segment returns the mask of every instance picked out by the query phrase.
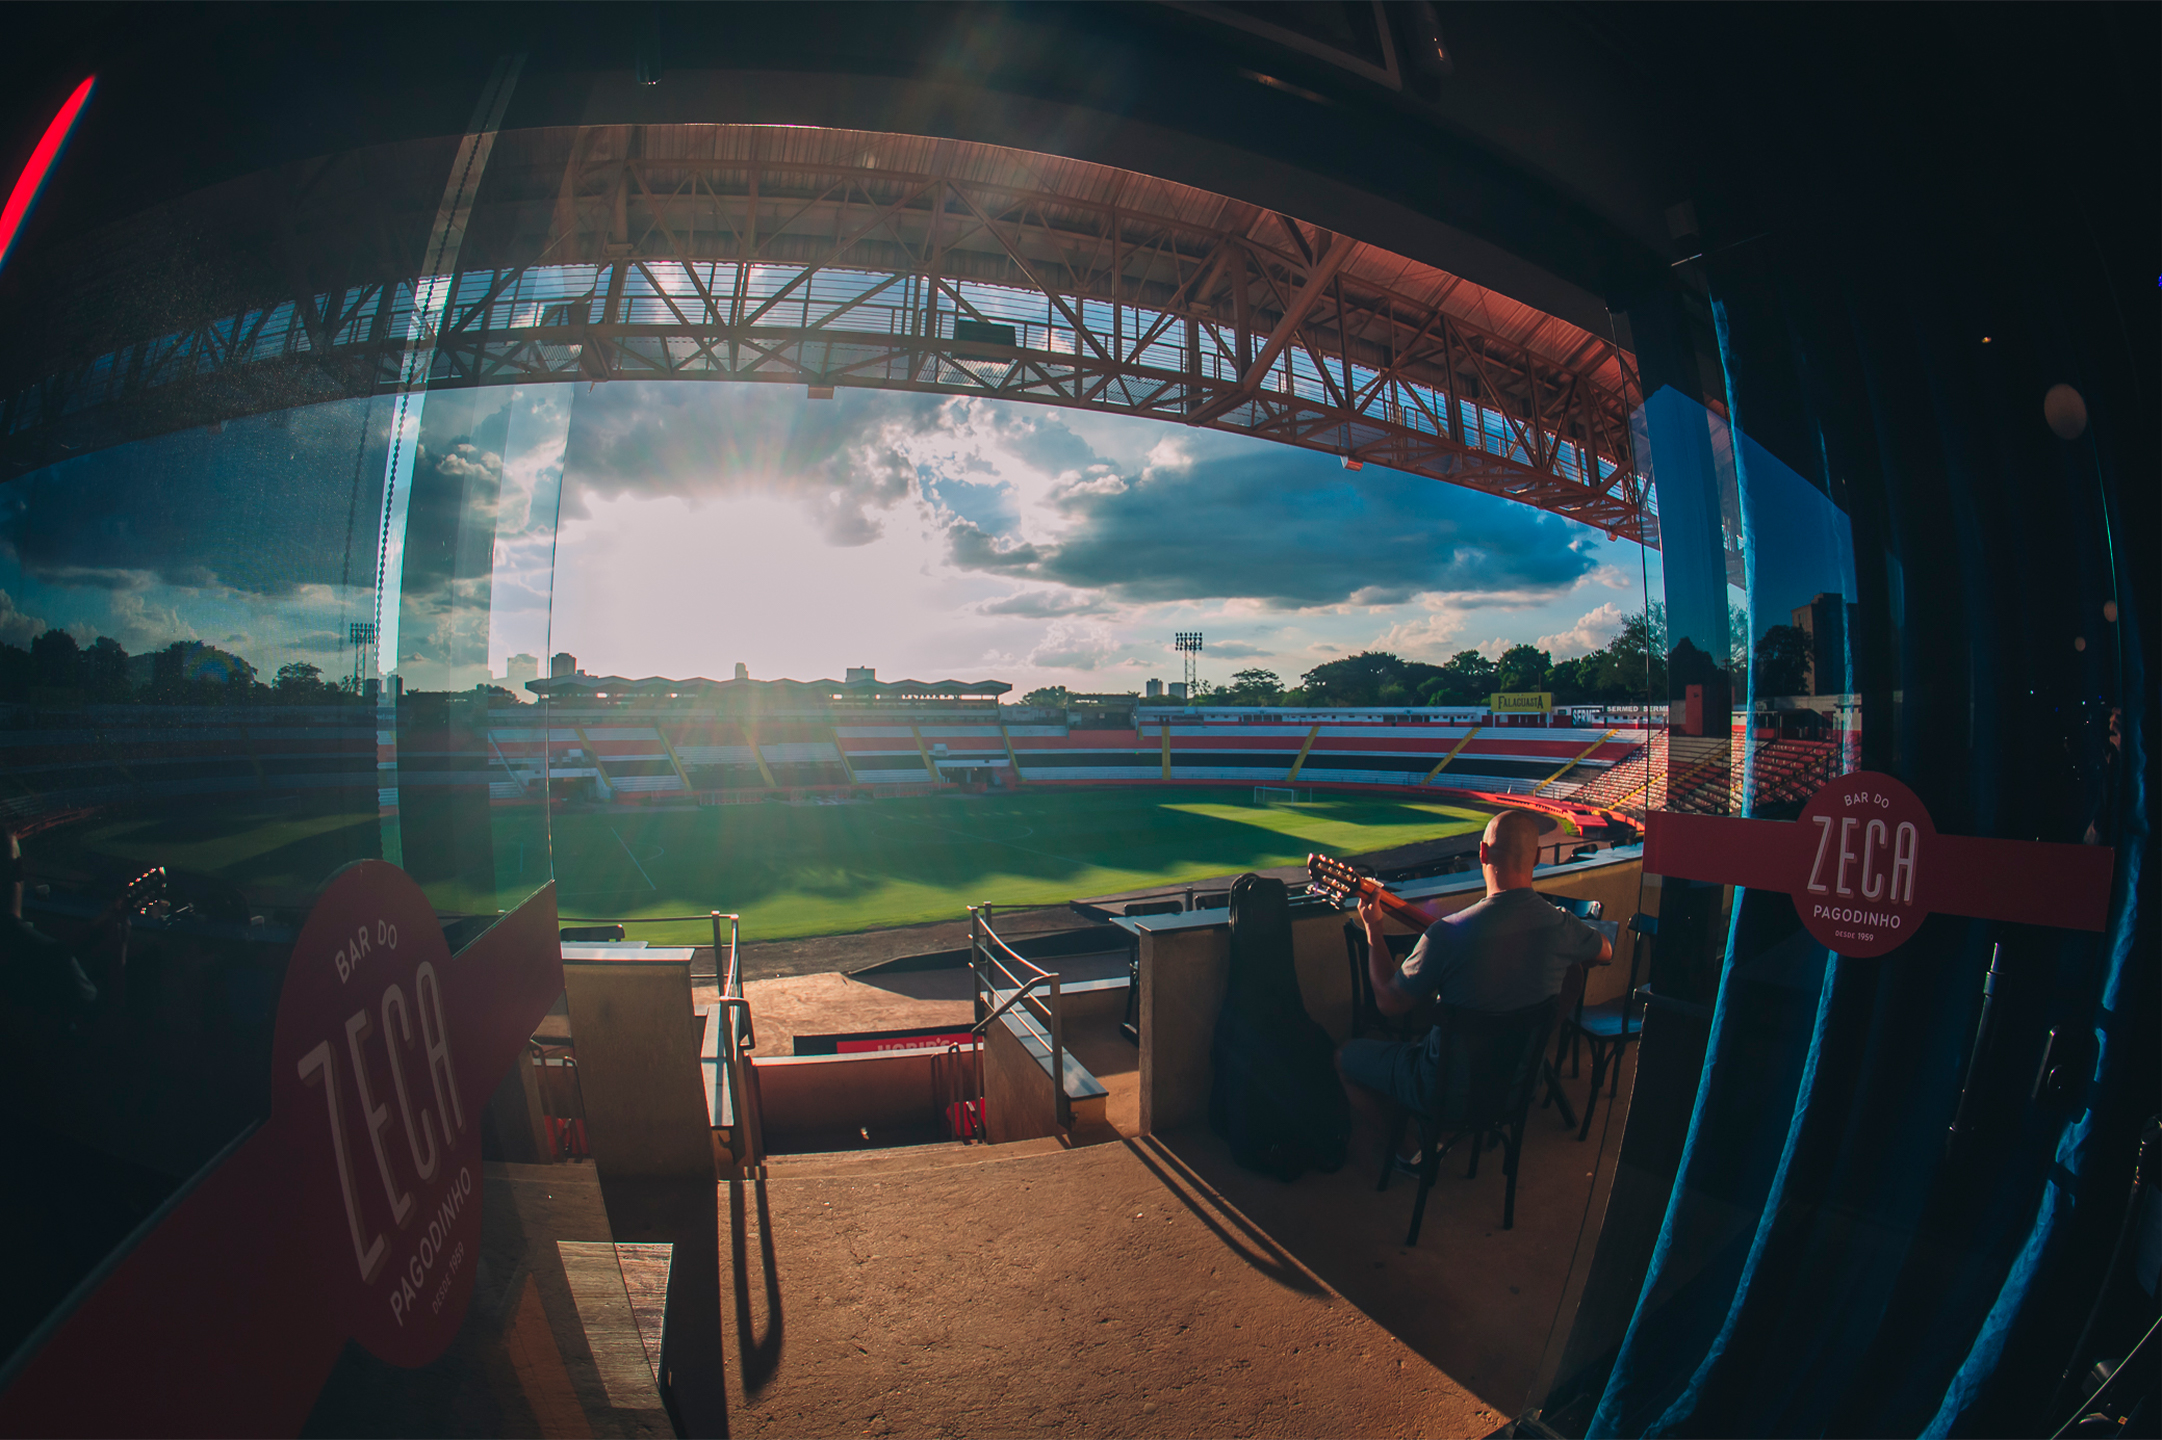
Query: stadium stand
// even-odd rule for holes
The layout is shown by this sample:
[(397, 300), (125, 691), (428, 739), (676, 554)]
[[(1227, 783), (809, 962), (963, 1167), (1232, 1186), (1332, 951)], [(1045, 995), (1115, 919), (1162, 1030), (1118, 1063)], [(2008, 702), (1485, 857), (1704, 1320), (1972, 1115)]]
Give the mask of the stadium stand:
[(1752, 814), (1773, 805), (1802, 804), (1819, 788), (1841, 771), (1839, 745), (1832, 740), (1773, 739), (1758, 746), (1752, 758), (1750, 807)]
[(1751, 762), (1757, 807), (1797, 803), (1839, 768), (1839, 742), (1766, 736), (1754, 740), (1676, 737), (1633, 716), (1618, 724), (1557, 713), (1555, 726), (1489, 724), (1484, 710), (1272, 710), (1098, 705), (1084, 714), (998, 704), (998, 682), (892, 682), (870, 695), (861, 682), (627, 681), (582, 676), (550, 692), (547, 740), (525, 712), (491, 730), (491, 797), (501, 804), (539, 799), (544, 768), (555, 792), (626, 804), (694, 798), (703, 805), (757, 798), (924, 793), (947, 784), (982, 790), (1017, 785), (1170, 783), (1287, 786), (1310, 790), (1381, 788), (1531, 806), (1594, 828), (1635, 824), (1653, 807), (1727, 811)]
[(1664, 778), (1667, 761), (1667, 737), (1664, 730), (1657, 730), (1601, 771), (1595, 778), (1581, 784), (1567, 797), (1578, 803), (1641, 816), (1648, 806), (1647, 797)]
[(40, 724), (0, 730), (1, 804), (10, 828), (20, 831), (56, 813), (115, 804), (241, 793), (308, 794), (375, 788), (377, 755), (374, 711), (360, 706), (285, 707), (128, 705), (88, 707), (56, 716), (39, 716)]
[(554, 790), (619, 804), (694, 797), (703, 805), (766, 796), (920, 793), (946, 784), (978, 789), (1041, 784), (1218, 783), (1243, 787), (1295, 784), (1305, 790), (1382, 788), (1531, 805), (1597, 827), (1618, 819), (1581, 790), (1645, 747), (1645, 731), (1614, 726), (1486, 726), (1483, 712), (1315, 711), (1257, 713), (1133, 707), (1118, 719), (1097, 712), (1059, 724), (1041, 707), (1002, 707), (987, 693), (958, 700), (927, 685), (920, 706), (887, 696), (869, 703), (820, 683), (731, 682), (788, 688), (756, 692), (685, 680), (670, 694), (649, 683), (625, 695), (588, 683), (550, 695), (548, 741), (525, 715), (505, 716), (489, 738), (498, 757), (490, 794), (505, 803), (539, 798), (544, 764)]

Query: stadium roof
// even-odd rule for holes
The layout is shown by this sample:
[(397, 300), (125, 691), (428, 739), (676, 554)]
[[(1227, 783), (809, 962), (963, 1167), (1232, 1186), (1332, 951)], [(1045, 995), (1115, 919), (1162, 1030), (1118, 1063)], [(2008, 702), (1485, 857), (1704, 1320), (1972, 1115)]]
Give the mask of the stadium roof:
[[(1650, 488), (1631, 460), (1629, 426), (1638, 393), (1632, 357), (1611, 340), (1439, 268), (1269, 207), (1106, 165), (984, 143), (852, 129), (740, 124), (548, 126), (490, 135), (485, 171), (444, 192), (440, 141), (330, 157), (291, 177), (254, 177), (187, 197), (165, 218), (85, 247), (106, 273), (55, 281), (55, 293), (134, 271), (146, 292), (171, 296), (161, 235), (277, 225), (289, 260), (254, 276), (250, 298), (228, 286), (175, 329), (176, 308), (105, 307), (98, 327), (65, 331), (74, 359), (0, 395), (0, 477), (169, 428), (325, 400), (419, 389), (603, 381), (740, 381), (973, 395), (1097, 410), (1249, 434), (1484, 490), (1656, 545)], [(416, 274), (413, 239), (434, 261)], [(266, 193), (290, 213), (261, 215)]]

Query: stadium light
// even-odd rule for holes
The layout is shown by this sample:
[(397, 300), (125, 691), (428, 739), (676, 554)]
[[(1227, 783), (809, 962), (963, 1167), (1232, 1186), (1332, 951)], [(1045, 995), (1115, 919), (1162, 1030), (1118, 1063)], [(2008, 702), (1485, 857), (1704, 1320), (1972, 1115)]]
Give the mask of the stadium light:
[(1203, 636), (1201, 632), (1176, 632), (1174, 638), (1174, 648), (1184, 656), (1184, 676), (1186, 699), (1189, 705), (1194, 704), (1198, 663), (1197, 658), (1203, 647)]

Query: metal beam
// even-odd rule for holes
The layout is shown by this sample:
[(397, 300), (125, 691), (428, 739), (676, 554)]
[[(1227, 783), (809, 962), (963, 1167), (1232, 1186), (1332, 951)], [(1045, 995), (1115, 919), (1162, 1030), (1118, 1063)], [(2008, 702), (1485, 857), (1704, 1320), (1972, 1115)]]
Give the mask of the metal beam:
[[(860, 146), (822, 156), (765, 135), (728, 153), (662, 154), (665, 128), (593, 127), (548, 139), (500, 138), (498, 151), (539, 150), (476, 207), (472, 232), (508, 237), (454, 284), (459, 293), (435, 338), (433, 388), (610, 380), (806, 383), (991, 396), (1184, 422), (1345, 455), (1514, 499), (1655, 545), (1656, 527), (1627, 445), (1636, 384), (1630, 356), (1564, 325), (1543, 348), (1477, 327), (1478, 287), (1272, 211), (1225, 200), (1211, 206), (1123, 172), (1100, 187), (1043, 178), (1038, 164), (956, 164), (951, 141), (911, 164), (880, 168)], [(377, 185), (285, 187), (277, 255), (252, 296), (227, 293), (165, 333), (81, 338), (82, 351), (33, 366), (26, 352), (0, 353), (0, 480), (103, 446), (270, 409), (392, 392), (406, 384), (403, 307), (420, 283), (396, 216), (384, 216)], [(965, 343), (940, 333), (937, 312), (1014, 328), (1012, 347)], [(1507, 434), (1506, 455), (1488, 452), (1486, 434)]]

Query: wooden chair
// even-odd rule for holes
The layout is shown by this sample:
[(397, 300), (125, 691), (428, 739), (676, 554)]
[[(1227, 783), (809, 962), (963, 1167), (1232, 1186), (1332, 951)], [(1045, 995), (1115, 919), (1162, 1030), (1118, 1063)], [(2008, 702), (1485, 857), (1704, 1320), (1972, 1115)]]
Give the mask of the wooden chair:
[[(1562, 1085), (1558, 1067), (1562, 1043), (1557, 1039), (1554, 1049), (1550, 1054), (1542, 1048), (1540, 1066), (1547, 1093), (1540, 1107), (1557, 1106), (1566, 1128), (1575, 1129), (1580, 1121)], [(1588, 969), (1580, 964), (1572, 964), (1566, 969), (1560, 992), (1556, 997), (1556, 1016), (1563, 1021), (1580, 1010), (1588, 977)]]
[[(1502, 1228), (1513, 1228), (1514, 1200), (1523, 1133), (1530, 1102), (1541, 1075), (1540, 1065), (1559, 1010), (1556, 996), (1532, 1006), (1499, 1014), (1442, 1005), (1435, 1027), (1442, 1037), (1439, 1069), (1448, 1115), (1417, 1114), (1422, 1153), (1417, 1190), (1406, 1245), (1416, 1245), (1426, 1204), (1443, 1159), (1459, 1142), (1470, 1140), (1472, 1153), (1466, 1179), (1476, 1178), (1480, 1153), (1496, 1144), (1504, 1146), (1505, 1189)], [(1385, 1190), (1396, 1165), (1396, 1152), (1411, 1113), (1401, 1111), (1385, 1145), (1377, 1191)], [(1460, 1095), (1455, 1079), (1460, 1070), (1465, 1078)]]
[[(1576, 1059), (1576, 1031), (1569, 1028), (1577, 1013), (1585, 1007), (1585, 983), (1590, 976), (1587, 972), (1573, 992), (1565, 988), (1561, 1002), (1561, 1018), (1554, 1041), (1554, 1055), (1548, 1061), (1548, 1067), (1558, 1078), (1561, 1071), (1561, 1045), (1570, 1046), (1570, 1080), (1584, 1074)], [(1606, 905), (1598, 899), (1579, 899), (1574, 895), (1551, 895), (1540, 890), (1538, 897), (1566, 915), (1572, 915), (1581, 921), (1595, 921), (1606, 914)], [(1559, 1098), (1562, 1116), (1570, 1116), (1570, 1124), (1576, 1124), (1576, 1114), (1558, 1087), (1545, 1094), (1549, 1101)]]
[(1629, 919), (1630, 955), (1626, 986), (1620, 998), (1586, 1006), (1580, 996), (1574, 1011), (1562, 1017), (1556, 1052), (1558, 1062), (1561, 1044), (1568, 1045), (1573, 1075), (1576, 1071), (1577, 1044), (1581, 1041), (1592, 1053), (1593, 1071), (1578, 1139), (1587, 1139), (1601, 1084), (1612, 1070), (1610, 1100), (1618, 1096), (1620, 1062), (1626, 1046), (1639, 1040), (1642, 1024), (1642, 1003), (1637, 979), (1644, 946), (1656, 932), (1658, 918), (1640, 913)]
[[(1356, 922), (1347, 922), (1343, 928), (1346, 945), (1353, 1004), (1350, 1038), (1367, 1036), (1394, 1041), (1423, 1039), (1433, 1022), (1433, 1006), (1424, 1002), (1405, 1015), (1393, 1017), (1382, 1014), (1375, 1000), (1368, 963), (1369, 949), (1365, 931)], [(1392, 958), (1400, 965), (1421, 938), (1418, 934), (1386, 935), (1385, 939)]]

